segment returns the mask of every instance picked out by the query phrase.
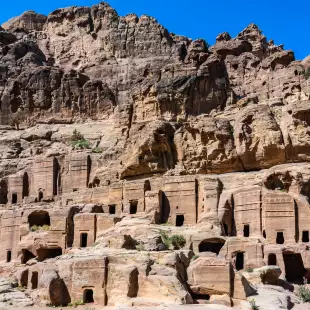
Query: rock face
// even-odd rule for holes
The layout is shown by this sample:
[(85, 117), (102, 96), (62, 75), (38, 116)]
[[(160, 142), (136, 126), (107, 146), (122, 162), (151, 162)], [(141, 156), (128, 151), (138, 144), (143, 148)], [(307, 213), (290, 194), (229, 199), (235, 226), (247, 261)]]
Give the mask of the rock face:
[[(9, 300), (16, 299), (24, 306), (41, 301), (56, 306), (82, 301), (114, 306), (156, 307), (165, 304), (189, 304), (209, 300), (218, 309), (272, 291), (271, 304), (278, 295), (283, 299), (294, 299), (282, 289), (272, 290), (265, 286), (282, 284), (286, 281), (297, 285), (309, 278), (310, 154), (310, 114), (309, 57), (302, 61), (295, 60), (293, 52), (269, 42), (256, 25), (251, 24), (234, 38), (225, 32), (217, 36), (215, 45), (210, 47), (203, 39), (194, 40), (170, 33), (152, 17), (131, 15), (121, 17), (105, 2), (90, 7), (73, 7), (57, 10), (46, 16), (29, 11), (3, 24), (0, 31), (0, 246), (1, 276), (17, 280), (24, 293), (9, 287)], [(257, 301), (266, 303), (262, 296)]]

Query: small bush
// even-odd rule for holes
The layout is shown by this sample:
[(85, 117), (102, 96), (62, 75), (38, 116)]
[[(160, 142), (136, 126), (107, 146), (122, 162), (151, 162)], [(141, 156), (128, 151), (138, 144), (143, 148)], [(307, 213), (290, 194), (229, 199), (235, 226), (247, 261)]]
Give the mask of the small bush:
[(103, 149), (99, 147), (95, 147), (97, 148), (92, 149), (92, 153), (102, 153), (103, 151)]
[(254, 269), (250, 267), (245, 270), (245, 271), (249, 273), (251, 273), (255, 270)]
[(298, 297), (305, 303), (309, 303), (310, 301), (310, 289), (307, 287), (303, 285), (299, 287), (298, 292)]
[(166, 232), (162, 231), (160, 233), (162, 241), (166, 248), (167, 249), (169, 249), (171, 245), (171, 241), (169, 237)]
[(76, 307), (82, 305), (84, 305), (84, 302), (80, 300), (81, 301), (75, 301), (68, 304), (69, 307)]
[(30, 229), (30, 231), (34, 232), (38, 230), (38, 226), (37, 225), (33, 225)]
[(83, 135), (78, 131), (75, 129), (73, 132), (71, 139), (73, 141), (85, 140)]
[(171, 243), (173, 246), (175, 250), (177, 250), (183, 248), (185, 246), (186, 242), (185, 238), (181, 235), (172, 235), (170, 239)]
[(259, 310), (260, 308), (258, 305), (257, 306), (255, 300), (252, 299), (250, 302), (251, 308), (253, 310)]
[(305, 71), (304, 75), (307, 80), (310, 78), (310, 67), (308, 67)]
[(30, 229), (30, 231), (34, 232), (37, 231), (48, 231), (50, 230), (50, 226), (49, 225), (45, 225), (41, 226), (33, 225)]
[(72, 146), (76, 148), (85, 149), (89, 149), (90, 147), (89, 143), (80, 132), (75, 129), (73, 132), (72, 137), (71, 135)]

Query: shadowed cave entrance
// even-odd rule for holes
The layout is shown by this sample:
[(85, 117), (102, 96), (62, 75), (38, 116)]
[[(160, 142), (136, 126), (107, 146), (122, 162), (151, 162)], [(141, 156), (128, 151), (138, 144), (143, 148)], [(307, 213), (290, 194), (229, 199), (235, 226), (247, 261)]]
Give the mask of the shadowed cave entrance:
[(29, 260), (36, 257), (33, 253), (28, 250), (24, 249), (22, 251), (22, 255), (21, 262), (22, 264), (26, 264)]
[(94, 301), (93, 294), (93, 290), (91, 289), (88, 289), (84, 290), (83, 298), (83, 302), (86, 303), (93, 303)]
[(28, 220), (29, 226), (30, 228), (34, 226), (39, 226), (41, 227), (45, 225), (50, 226), (50, 217), (48, 212), (46, 211), (34, 211), (28, 216)]
[(199, 245), (199, 252), (212, 252), (217, 254), (217, 256), (224, 245), (225, 244), (225, 240), (215, 238), (213, 239), (207, 239), (202, 241)]
[(287, 252), (288, 253), (283, 253), (283, 258), (285, 266), (286, 280), (289, 282), (297, 284), (303, 284), (303, 278), (306, 272), (302, 259), (301, 254), (297, 253), (293, 253)]
[(41, 262), (47, 259), (54, 258), (62, 255), (62, 249), (60, 248), (49, 248), (51, 249), (45, 248), (41, 248), (37, 250), (38, 260), (39, 261)]

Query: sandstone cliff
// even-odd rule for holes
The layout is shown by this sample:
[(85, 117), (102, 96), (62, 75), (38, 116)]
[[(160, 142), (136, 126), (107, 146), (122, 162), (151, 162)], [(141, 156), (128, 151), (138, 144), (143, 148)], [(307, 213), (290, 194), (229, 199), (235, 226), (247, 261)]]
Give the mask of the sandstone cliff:
[[(225, 305), (231, 305), (231, 299), (243, 300), (257, 292), (257, 278), (238, 272), (247, 268), (259, 268), (266, 265), (278, 265), (281, 269), (269, 270), (274, 285), (281, 273), (291, 282), (302, 280), (310, 266), (310, 257), (307, 253), (310, 227), (308, 223), (310, 194), (310, 112), (309, 57), (302, 61), (295, 60), (294, 53), (266, 38), (255, 24), (251, 24), (234, 38), (227, 33), (220, 34), (212, 47), (203, 39), (195, 40), (171, 33), (150, 16), (120, 16), (105, 2), (90, 7), (73, 7), (57, 10), (46, 16), (29, 11), (4, 23), (0, 28), (0, 146), (1, 260), (8, 264), (2, 275), (14, 274), (21, 286), (36, 290), (39, 297), (55, 305), (68, 304), (70, 300), (90, 300), (90, 290), (100, 304), (157, 305), (156, 298), (166, 303), (186, 304), (208, 296)], [(165, 229), (168, 235), (182, 234), (186, 240), (185, 250), (170, 252), (163, 246)], [(290, 264), (293, 259), (299, 268), (294, 279)], [(23, 263), (16, 273), (9, 263)], [(96, 248), (78, 251), (78, 247), (91, 247), (94, 243)], [(99, 270), (99, 283), (91, 283)], [(201, 251), (210, 253), (193, 260)], [(137, 252), (137, 247), (149, 254)], [(225, 294), (226, 298), (212, 297)], [(169, 296), (164, 292), (169, 288)]]

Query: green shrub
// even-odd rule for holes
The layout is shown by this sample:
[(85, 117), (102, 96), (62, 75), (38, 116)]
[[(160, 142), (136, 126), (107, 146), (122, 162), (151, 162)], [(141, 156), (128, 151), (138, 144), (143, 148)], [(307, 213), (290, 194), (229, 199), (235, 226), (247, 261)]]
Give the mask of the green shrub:
[(307, 80), (310, 78), (310, 67), (308, 67), (305, 71), (304, 75)]
[(38, 230), (38, 226), (36, 225), (32, 225), (34, 226), (30, 227), (30, 231), (34, 232)]
[(252, 299), (250, 302), (251, 308), (253, 310), (259, 310), (260, 308), (258, 305), (257, 306), (255, 300)]
[(300, 299), (305, 303), (309, 303), (310, 301), (310, 289), (307, 287), (303, 285), (301, 286), (300, 286), (298, 290), (298, 294), (297, 294)]
[(249, 273), (251, 273), (255, 270), (254, 269), (250, 267), (245, 270), (245, 271)]
[(173, 235), (170, 237), (168, 236), (166, 232), (162, 231), (160, 233), (162, 240), (167, 250), (168, 249), (169, 249), (172, 244), (175, 250), (177, 250), (184, 247), (186, 243), (186, 242), (185, 238), (181, 235)]
[(193, 261), (197, 259), (198, 259), (199, 256), (198, 255), (194, 255), (191, 259)]
[(166, 232), (162, 231), (160, 233), (162, 241), (166, 248), (167, 249), (169, 249), (171, 245), (171, 241), (169, 237)]
[(94, 147), (96, 148), (92, 149), (92, 153), (102, 153), (103, 151), (103, 149), (99, 147)]
[(39, 226), (37, 225), (32, 225), (34, 226), (30, 227), (30, 231), (34, 232), (37, 231), (46, 231), (50, 230), (50, 226), (48, 225)]
[(177, 250), (178, 250), (184, 247), (186, 243), (186, 242), (185, 238), (181, 235), (172, 235), (170, 239), (171, 243), (176, 251)]
[(80, 300), (81, 301), (75, 301), (68, 304), (69, 307), (76, 307), (82, 305), (84, 305), (84, 302)]
[(85, 149), (89, 149), (90, 147), (89, 143), (80, 132), (75, 129), (73, 132), (72, 137), (71, 135), (72, 146), (76, 148)]
[(78, 131), (75, 129), (73, 132), (71, 139), (73, 141), (75, 141), (84, 140), (84, 136)]

